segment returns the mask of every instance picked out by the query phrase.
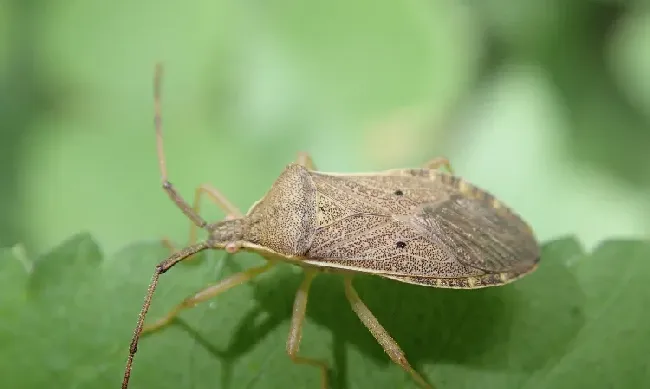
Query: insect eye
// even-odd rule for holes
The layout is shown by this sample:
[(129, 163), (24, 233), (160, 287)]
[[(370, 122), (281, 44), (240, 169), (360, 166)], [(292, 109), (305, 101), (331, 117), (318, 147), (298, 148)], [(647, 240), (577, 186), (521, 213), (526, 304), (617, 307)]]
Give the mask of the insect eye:
[(399, 196), (403, 195), (403, 191), (399, 189), (395, 191), (394, 194)]
[(398, 241), (396, 244), (396, 247), (399, 248), (404, 248), (406, 245), (406, 243), (402, 241)]

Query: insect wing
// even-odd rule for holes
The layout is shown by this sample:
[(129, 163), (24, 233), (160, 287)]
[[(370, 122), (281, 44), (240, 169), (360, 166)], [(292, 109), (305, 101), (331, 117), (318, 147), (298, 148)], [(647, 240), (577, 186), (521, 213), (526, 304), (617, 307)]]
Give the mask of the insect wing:
[(318, 225), (306, 261), (321, 266), (340, 268), (377, 274), (392, 275), (396, 279), (405, 277), (447, 279), (475, 277), (508, 272), (521, 275), (535, 268), (539, 255), (539, 248), (527, 225), (516, 215), (500, 204), (495, 203), (491, 195), (455, 177), (423, 169), (396, 171), (375, 175), (349, 176), (314, 173), (313, 178), (318, 190)]

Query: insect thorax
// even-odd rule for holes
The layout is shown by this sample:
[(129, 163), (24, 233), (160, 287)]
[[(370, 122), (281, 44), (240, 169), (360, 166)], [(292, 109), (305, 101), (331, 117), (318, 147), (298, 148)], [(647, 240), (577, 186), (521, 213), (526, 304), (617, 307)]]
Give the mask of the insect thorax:
[(248, 241), (271, 249), (279, 253), (298, 256), (306, 253), (310, 246), (314, 231), (316, 227), (316, 189), (307, 170), (300, 165), (290, 164), (278, 178), (268, 192), (249, 212), (247, 216), (248, 222), (244, 238)]

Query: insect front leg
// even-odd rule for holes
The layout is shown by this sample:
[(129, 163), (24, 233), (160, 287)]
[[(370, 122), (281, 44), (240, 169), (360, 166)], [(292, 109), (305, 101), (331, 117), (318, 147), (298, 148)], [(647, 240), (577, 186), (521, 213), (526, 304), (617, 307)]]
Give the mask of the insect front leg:
[(222, 280), (199, 291), (192, 296), (185, 299), (175, 307), (166, 315), (152, 324), (144, 326), (142, 334), (150, 333), (158, 330), (170, 324), (183, 310), (191, 308), (202, 302), (215, 297), (224, 292), (234, 287), (242, 284), (250, 280), (258, 275), (267, 271), (275, 264), (269, 261), (267, 264), (242, 271)]
[(345, 292), (353, 310), (389, 356), (393, 362), (397, 364), (410, 374), (413, 378), (422, 388), (429, 389), (434, 388), (429, 384), (412, 368), (407, 360), (405, 355), (397, 343), (384, 328), (359, 297), (352, 284), (352, 276), (346, 275), (344, 279), (345, 285)]
[(297, 292), (294, 303), (290, 331), (286, 346), (287, 353), (294, 363), (299, 364), (305, 364), (317, 367), (321, 370), (321, 389), (327, 389), (327, 365), (322, 361), (314, 359), (298, 356), (299, 349), (306, 310), (309, 289), (317, 271), (305, 269), (305, 277)]
[(433, 170), (439, 169), (441, 167), (445, 167), (449, 173), (454, 174), (454, 172), (452, 168), (449, 160), (445, 157), (436, 157), (427, 162), (423, 165), (424, 167), (425, 168)]
[[(199, 214), (200, 208), (201, 198), (205, 195), (219, 207), (226, 215), (226, 219), (234, 219), (243, 217), (243, 213), (234, 205), (218, 190), (207, 184), (203, 184), (195, 190), (194, 202), (192, 208), (194, 213)], [(194, 222), (190, 223), (189, 241), (188, 245), (192, 245), (196, 240), (198, 227)], [(169, 239), (165, 237), (162, 240), (163, 244), (172, 252), (176, 251), (176, 249)]]

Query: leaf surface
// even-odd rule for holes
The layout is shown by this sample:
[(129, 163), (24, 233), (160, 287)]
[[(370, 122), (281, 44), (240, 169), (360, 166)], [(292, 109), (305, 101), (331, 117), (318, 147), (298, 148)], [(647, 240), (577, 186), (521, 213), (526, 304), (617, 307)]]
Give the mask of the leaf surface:
[[(520, 280), (502, 287), (465, 291), (418, 287), (367, 276), (356, 277), (354, 285), (370, 309), (402, 347), (410, 362), (439, 388), (636, 388), (650, 386), (647, 352), (650, 347), (650, 287), (650, 243), (641, 241), (607, 241), (588, 255), (572, 237), (544, 243), (540, 269)], [(159, 244), (143, 243), (128, 247), (107, 259), (90, 236), (77, 235), (33, 263), (20, 255), (20, 250), (0, 249), (0, 376), (5, 388), (117, 388), (120, 383), (131, 335), (153, 268), (167, 253)], [(131, 388), (276, 388), (319, 387), (318, 369), (293, 364), (284, 352), (294, 294), (301, 280), (301, 270), (284, 264), (250, 282), (180, 315), (180, 319), (166, 329), (142, 339), (134, 365)], [(415, 388), (413, 382), (387, 356), (352, 312), (346, 300), (340, 275), (317, 276), (311, 290), (300, 354), (327, 360), (332, 368), (330, 379), (333, 388)], [(148, 318), (154, 320), (195, 291), (232, 273), (262, 262), (256, 255), (208, 253), (179, 266), (162, 276)]]

